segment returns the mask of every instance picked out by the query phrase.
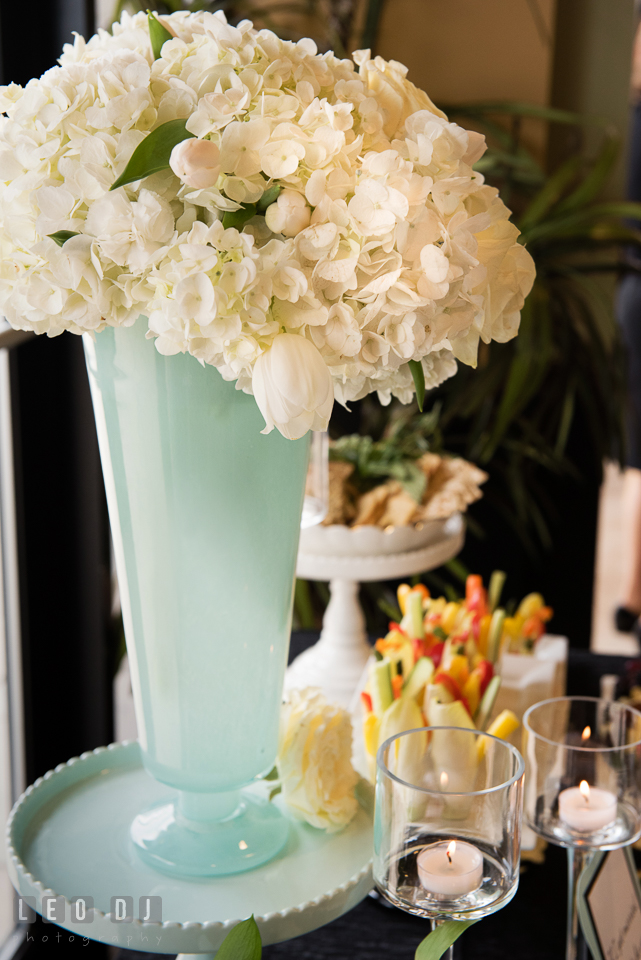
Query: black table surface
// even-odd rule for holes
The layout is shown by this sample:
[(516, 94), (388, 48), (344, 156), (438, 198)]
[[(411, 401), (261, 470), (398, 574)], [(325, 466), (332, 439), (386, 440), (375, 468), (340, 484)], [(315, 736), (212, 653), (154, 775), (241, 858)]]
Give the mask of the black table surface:
[[(519, 888), (513, 901), (502, 910), (468, 930), (457, 943), (456, 960), (562, 960), (564, 955), (566, 895), (566, 851), (548, 846), (543, 864), (523, 863)], [(413, 917), (368, 896), (360, 905), (334, 922), (296, 939), (263, 948), (263, 960), (404, 960), (413, 960), (417, 945), (429, 931), (427, 921)], [(570, 650), (568, 675), (568, 694), (599, 695), (599, 678), (606, 673), (622, 675), (627, 658), (596, 655), (580, 650)], [(291, 659), (319, 638), (317, 633), (300, 631), (292, 635)], [(161, 960), (160, 955), (144, 954), (110, 947), (108, 960)], [(75, 950), (86, 958), (99, 956), (92, 948), (66, 944), (65, 958)], [(45, 945), (47, 951), (37, 949), (38, 933), (34, 929), (36, 949), (29, 954), (51, 958), (52, 938)]]

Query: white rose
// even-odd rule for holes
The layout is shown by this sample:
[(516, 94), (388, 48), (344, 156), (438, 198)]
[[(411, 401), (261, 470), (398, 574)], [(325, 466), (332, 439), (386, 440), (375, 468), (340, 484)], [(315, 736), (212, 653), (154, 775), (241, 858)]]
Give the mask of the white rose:
[(265, 215), (265, 221), (272, 232), (281, 234), (287, 237), (293, 237), (309, 226), (311, 217), (311, 209), (307, 204), (303, 195), (293, 190), (286, 189), (282, 191), (275, 202), (268, 206)]
[(310, 688), (303, 690), (293, 690), (281, 711), (281, 728), (279, 753), (277, 762), (284, 800), (296, 815), (311, 825), (332, 832), (339, 830), (352, 820), (358, 809), (354, 789), (359, 779), (351, 764), (352, 742), (352, 728), (350, 716), (346, 710), (327, 701), (319, 690)]
[(300, 439), (308, 430), (323, 431), (327, 429), (334, 401), (333, 385), (329, 370), (315, 345), (300, 335), (284, 333), (276, 336), (271, 346), (257, 360), (253, 368), (252, 389), (259, 408), (266, 422), (266, 426), (262, 433), (268, 434), (275, 426), (287, 439)]
[(170, 166), (172, 170), (186, 185), (195, 189), (201, 189), (213, 186), (216, 184), (221, 168), (219, 160), (219, 149), (212, 141), (190, 138), (179, 143), (173, 148), (170, 158)]

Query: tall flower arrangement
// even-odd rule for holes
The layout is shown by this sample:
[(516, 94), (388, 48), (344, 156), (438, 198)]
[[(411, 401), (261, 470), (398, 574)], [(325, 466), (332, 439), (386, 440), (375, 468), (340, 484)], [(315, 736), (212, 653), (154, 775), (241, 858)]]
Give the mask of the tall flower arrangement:
[(354, 62), (319, 53), (311, 40), (288, 42), (245, 21), (232, 28), (222, 14), (180, 12), (163, 19), (125, 13), (113, 30), (66, 46), (59, 64), (23, 88), (12, 84), (0, 90), (0, 308), (14, 327), (48, 334), (98, 332), (107, 326), (132, 325), (142, 314), (161, 354), (189, 353), (256, 397), (267, 426), (293, 438), (326, 426), (335, 397), (343, 404), (376, 390), (383, 404), (395, 396), (405, 403), (454, 374), (457, 359), (474, 366), (480, 339), (506, 341), (517, 334), (520, 310), (533, 281), (534, 267), (497, 192), (472, 167), (485, 150), (484, 137), (452, 123), (407, 78), (404, 66), (357, 51)]

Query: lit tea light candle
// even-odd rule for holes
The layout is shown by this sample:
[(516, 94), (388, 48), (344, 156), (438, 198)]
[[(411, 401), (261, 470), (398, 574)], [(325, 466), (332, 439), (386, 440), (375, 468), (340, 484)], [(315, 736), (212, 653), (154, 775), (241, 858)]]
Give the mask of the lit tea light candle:
[(478, 889), (483, 879), (483, 858), (481, 852), (473, 845), (463, 841), (453, 841), (449, 842), (439, 842), (426, 846), (417, 856), (417, 867), (419, 879), (425, 891), (438, 896), (452, 898), (466, 895)]
[(577, 832), (586, 833), (596, 832), (603, 829), (615, 821), (617, 814), (617, 798), (612, 792), (596, 787), (590, 787), (586, 780), (582, 780), (579, 786), (563, 790), (559, 795), (559, 817), (565, 824)]

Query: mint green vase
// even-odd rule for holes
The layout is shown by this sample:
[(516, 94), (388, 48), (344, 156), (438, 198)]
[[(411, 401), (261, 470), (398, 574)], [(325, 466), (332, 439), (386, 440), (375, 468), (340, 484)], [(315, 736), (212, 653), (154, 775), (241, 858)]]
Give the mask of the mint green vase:
[(261, 802), (241, 790), (271, 770), (276, 757), (280, 706), (289, 639), (295, 567), (308, 458), (309, 438), (289, 442), (276, 431), (262, 436), (263, 420), (254, 400), (223, 380), (217, 370), (185, 355), (161, 356), (146, 335), (143, 317), (131, 328), (106, 329), (85, 345), (117, 567), (140, 743), (145, 767), (153, 777), (177, 790), (175, 802), (140, 812), (131, 829), (131, 837), (144, 859), (165, 872), (208, 877), (248, 870), (274, 857), (287, 841), (287, 822), (272, 804)]

